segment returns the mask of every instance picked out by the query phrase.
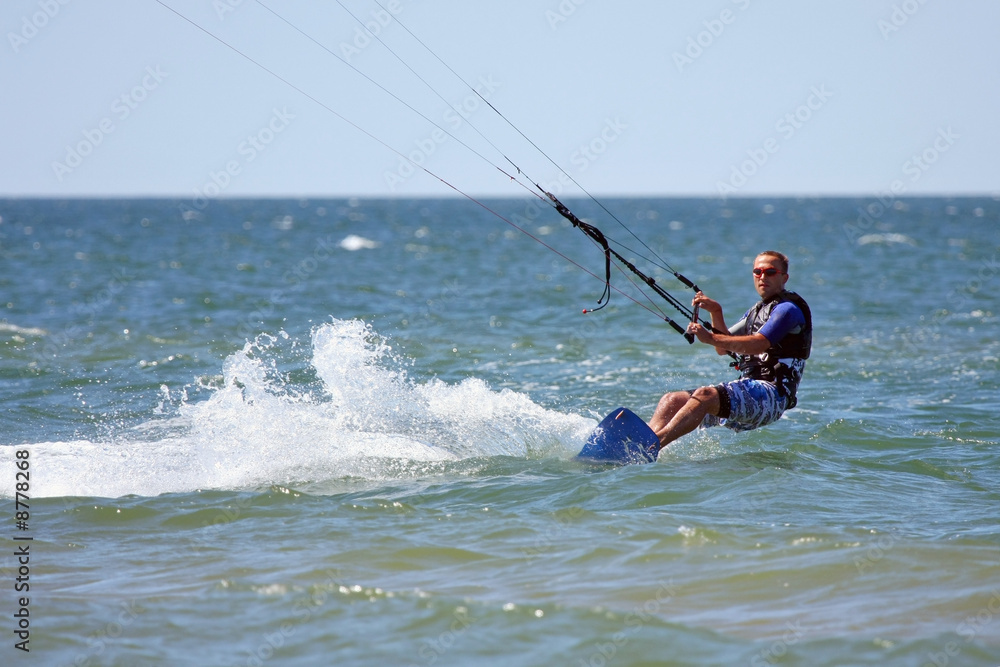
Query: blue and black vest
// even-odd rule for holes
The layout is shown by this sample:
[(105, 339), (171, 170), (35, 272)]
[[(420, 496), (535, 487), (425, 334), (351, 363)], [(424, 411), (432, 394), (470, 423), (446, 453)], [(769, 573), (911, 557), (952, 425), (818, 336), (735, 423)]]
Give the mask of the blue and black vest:
[(795, 394), (804, 368), (804, 362), (810, 356), (812, 339), (812, 319), (808, 304), (798, 294), (788, 291), (783, 291), (768, 301), (760, 301), (749, 310), (743, 324), (742, 335), (752, 335), (760, 331), (769, 318), (774, 308), (780, 303), (791, 302), (801, 310), (805, 319), (805, 323), (787, 334), (777, 343), (760, 355), (741, 355), (737, 365), (742, 377), (762, 380), (774, 383), (782, 396), (788, 400), (787, 410), (795, 406), (796, 402)]

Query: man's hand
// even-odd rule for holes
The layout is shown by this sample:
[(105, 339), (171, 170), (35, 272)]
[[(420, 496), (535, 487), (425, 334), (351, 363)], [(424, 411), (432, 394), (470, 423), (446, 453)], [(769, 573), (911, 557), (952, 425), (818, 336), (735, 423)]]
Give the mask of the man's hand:
[(702, 310), (709, 313), (714, 316), (722, 314), (722, 306), (716, 301), (709, 298), (699, 291), (696, 294), (692, 301), (692, 306), (697, 306)]
[(704, 327), (699, 323), (691, 322), (687, 328), (687, 333), (695, 336), (700, 342), (708, 344), (713, 344), (715, 339), (715, 335)]

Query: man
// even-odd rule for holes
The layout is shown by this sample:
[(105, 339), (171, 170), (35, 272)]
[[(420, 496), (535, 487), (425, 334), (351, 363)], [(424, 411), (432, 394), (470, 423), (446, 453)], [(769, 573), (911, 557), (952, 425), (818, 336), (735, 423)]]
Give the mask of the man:
[(711, 315), (712, 332), (697, 323), (691, 323), (687, 331), (701, 342), (714, 346), (720, 355), (732, 352), (738, 355), (741, 379), (692, 391), (671, 392), (662, 397), (649, 423), (659, 438), (661, 448), (698, 427), (722, 425), (737, 431), (753, 429), (775, 421), (796, 403), (795, 394), (811, 348), (812, 325), (809, 307), (801, 297), (784, 289), (788, 278), (788, 257), (770, 249), (756, 256), (753, 268), (754, 284), (761, 298), (732, 329), (727, 327), (720, 304), (699, 292), (691, 302)]

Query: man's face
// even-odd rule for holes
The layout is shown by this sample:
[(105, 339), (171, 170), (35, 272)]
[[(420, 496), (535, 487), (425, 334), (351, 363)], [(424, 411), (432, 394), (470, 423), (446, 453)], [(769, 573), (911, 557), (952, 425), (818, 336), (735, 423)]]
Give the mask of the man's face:
[(766, 255), (757, 257), (754, 263), (753, 275), (755, 287), (762, 299), (766, 301), (783, 290), (789, 276), (783, 270), (781, 259)]

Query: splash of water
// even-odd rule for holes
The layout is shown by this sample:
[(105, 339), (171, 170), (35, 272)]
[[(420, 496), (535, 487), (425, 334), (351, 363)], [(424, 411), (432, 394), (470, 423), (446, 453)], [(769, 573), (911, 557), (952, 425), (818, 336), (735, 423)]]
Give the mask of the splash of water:
[[(196, 402), (181, 401), (174, 414), (163, 417), (172, 392), (166, 386), (149, 422), (102, 442), (79, 441), (39, 443), (27, 446), (40, 473), (33, 487), (36, 496), (92, 496), (153, 495), (207, 488), (235, 489), (345, 478), (382, 479), (405, 475), (432, 474), (453, 461), (483, 457), (508, 456), (532, 458), (567, 457), (574, 453), (595, 423), (589, 418), (552, 411), (535, 404), (526, 395), (506, 389), (497, 392), (477, 378), (451, 385), (436, 379), (423, 382), (411, 380), (386, 339), (359, 320), (333, 320), (312, 331), (310, 365), (317, 379), (313, 386), (304, 386), (279, 369), (291, 360), (280, 338), (263, 334), (223, 361), (223, 384), (213, 389), (208, 399)], [(0, 488), (0, 493), (12, 496), (13, 488)]]

